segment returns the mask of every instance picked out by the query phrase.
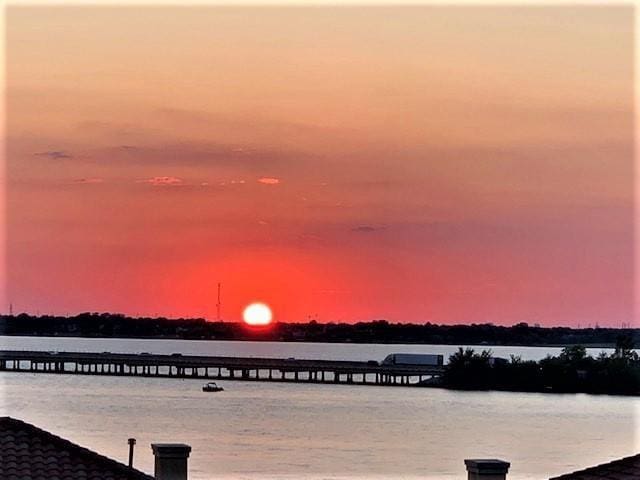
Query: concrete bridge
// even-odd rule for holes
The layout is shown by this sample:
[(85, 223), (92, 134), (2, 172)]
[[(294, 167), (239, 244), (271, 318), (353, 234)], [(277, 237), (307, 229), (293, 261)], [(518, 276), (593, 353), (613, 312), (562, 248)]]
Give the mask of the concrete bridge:
[(411, 365), (380, 365), (375, 362), (261, 358), (243, 357), (196, 356), (179, 354), (163, 355), (143, 353), (139, 354), (66, 352), (26, 351), (0, 350), (0, 371), (36, 373), (153, 377), (170, 378), (190, 378), (222, 380), (261, 381), (390, 386), (416, 386), (425, 384), (442, 374), (443, 366)]

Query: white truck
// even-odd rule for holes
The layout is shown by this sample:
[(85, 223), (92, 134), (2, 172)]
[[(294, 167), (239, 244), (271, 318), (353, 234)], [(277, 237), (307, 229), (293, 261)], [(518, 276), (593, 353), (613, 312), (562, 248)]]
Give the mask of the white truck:
[(383, 361), (381, 365), (417, 365), (440, 366), (444, 365), (444, 356), (435, 354), (422, 354), (400, 353), (389, 354)]

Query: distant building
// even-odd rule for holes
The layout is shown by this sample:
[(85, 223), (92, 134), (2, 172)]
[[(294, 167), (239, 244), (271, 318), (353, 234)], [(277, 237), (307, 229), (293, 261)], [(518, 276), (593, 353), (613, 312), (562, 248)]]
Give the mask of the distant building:
[(39, 480), (51, 479), (68, 480), (187, 480), (187, 460), (190, 450), (189, 446), (181, 444), (151, 444), (155, 458), (155, 477), (149, 475), (78, 445), (25, 422), (9, 417), (0, 417), (0, 479)]
[(509, 360), (505, 358), (499, 357), (490, 357), (489, 360), (489, 365), (493, 367), (496, 366), (503, 365), (507, 365), (509, 362)]

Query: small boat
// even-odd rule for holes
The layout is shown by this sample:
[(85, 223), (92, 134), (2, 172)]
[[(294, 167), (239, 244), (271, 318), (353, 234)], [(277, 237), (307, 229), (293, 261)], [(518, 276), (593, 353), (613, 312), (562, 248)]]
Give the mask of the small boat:
[(202, 391), (205, 392), (217, 392), (222, 391), (225, 389), (223, 387), (219, 386), (214, 382), (211, 382), (206, 384), (202, 387)]

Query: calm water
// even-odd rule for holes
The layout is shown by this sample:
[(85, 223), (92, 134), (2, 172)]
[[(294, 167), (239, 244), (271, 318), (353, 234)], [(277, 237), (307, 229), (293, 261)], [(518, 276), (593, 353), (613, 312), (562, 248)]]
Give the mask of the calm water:
[[(512, 462), (509, 479), (544, 478), (637, 452), (635, 415), (638, 399), (608, 396), (522, 394), (499, 392), (456, 392), (434, 389), (397, 388), (239, 382), (224, 382), (226, 391), (219, 394), (201, 393), (202, 380), (65, 376), (5, 373), (0, 376), (2, 391), (0, 414), (20, 418), (126, 463), (128, 436), (137, 438), (136, 467), (151, 473), (153, 466), (150, 442), (184, 442), (191, 445), (190, 480), (221, 478), (247, 479), (304, 478), (324, 479), (380, 477), (446, 479), (465, 478), (464, 457), (498, 457)], [(414, 352), (451, 353), (456, 347), (434, 346), (299, 344), (157, 340), (67, 339), (4, 337), (0, 341), (1, 348), (57, 350), (276, 356), (304, 358), (379, 359), (392, 352)], [(495, 355), (519, 354), (524, 358), (540, 358), (559, 350), (547, 348), (493, 347)]]

